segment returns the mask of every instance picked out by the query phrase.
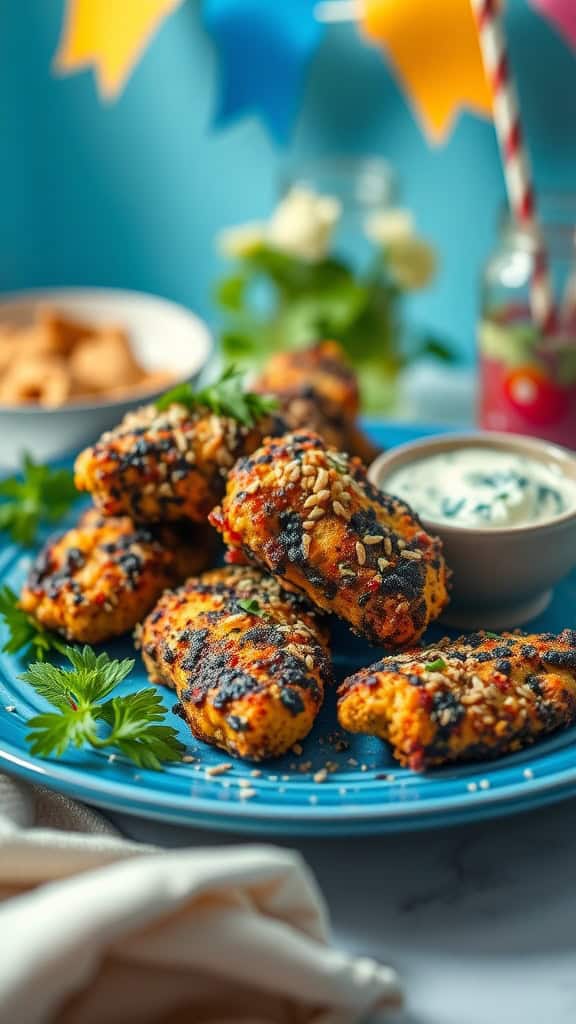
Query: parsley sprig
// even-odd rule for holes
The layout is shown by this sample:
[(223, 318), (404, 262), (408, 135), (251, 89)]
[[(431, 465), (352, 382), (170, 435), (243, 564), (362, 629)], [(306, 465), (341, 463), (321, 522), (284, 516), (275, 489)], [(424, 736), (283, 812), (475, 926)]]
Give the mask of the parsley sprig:
[(65, 645), (56, 634), (43, 628), (35, 619), (19, 607), (18, 598), (9, 586), (5, 585), (0, 588), (0, 614), (9, 632), (9, 636), (2, 648), (2, 653), (17, 654), (31, 650), (38, 661), (44, 661), (48, 653), (53, 650), (63, 653), (65, 649)]
[(79, 495), (74, 486), (73, 474), (71, 470), (65, 468), (53, 469), (46, 465), (37, 462), (26, 453), (23, 457), (21, 476), (13, 476), (0, 481), (0, 498), (6, 499), (0, 503), (0, 530), (6, 530), (15, 542), (28, 546), (34, 543), (39, 526), (43, 522), (55, 522), (64, 516)]
[(263, 610), (256, 598), (251, 598), (249, 599), (237, 600), (237, 605), (245, 612), (260, 618), (268, 618), (268, 613)]
[(447, 667), (446, 663), (443, 658), (439, 657), (433, 661), (426, 663), (424, 667), (426, 672), (439, 672), (443, 671)]
[(112, 692), (131, 673), (134, 663), (132, 659), (112, 660), (105, 652), (98, 654), (88, 646), (81, 648), (66, 647), (63, 651), (72, 668), (59, 667), (45, 662), (35, 662), (20, 676), (57, 710), (36, 715), (28, 723), (30, 730), (27, 737), (32, 753), (40, 757), (61, 756), (70, 745), (80, 749), (86, 745), (96, 749), (115, 749), (141, 767), (160, 770), (163, 762), (180, 761), (184, 749), (174, 728), (159, 723), (164, 721), (166, 709), (158, 692), (151, 688), (120, 696), (111, 696)]
[(227, 416), (236, 420), (245, 426), (252, 427), (258, 419), (277, 408), (278, 402), (274, 397), (261, 395), (245, 390), (243, 384), (243, 373), (231, 364), (217, 380), (203, 389), (195, 390), (190, 383), (183, 383), (162, 395), (155, 404), (158, 410), (163, 411), (173, 404), (181, 404), (191, 410), (202, 406), (207, 408), (217, 415)]

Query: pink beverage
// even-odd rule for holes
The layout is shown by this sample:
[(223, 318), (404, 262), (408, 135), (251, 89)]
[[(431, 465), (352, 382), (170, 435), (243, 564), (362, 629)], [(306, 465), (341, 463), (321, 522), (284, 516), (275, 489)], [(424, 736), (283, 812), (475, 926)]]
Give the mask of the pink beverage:
[(525, 320), (521, 322), (514, 317), (506, 324), (485, 320), (480, 324), (479, 341), (479, 424), (481, 428), (536, 436), (576, 450), (576, 344), (564, 340), (539, 343), (533, 326)]
[(576, 263), (574, 259), (574, 231), (576, 223), (576, 195), (544, 197), (540, 209), (543, 214), (542, 233), (555, 298), (557, 327), (553, 335), (544, 337), (531, 314), (531, 287), (542, 243), (532, 229), (507, 218), (502, 225), (498, 242), (485, 268), (482, 296), (482, 313), (478, 330), (479, 374), (478, 422), (481, 428), (536, 436), (576, 450)]

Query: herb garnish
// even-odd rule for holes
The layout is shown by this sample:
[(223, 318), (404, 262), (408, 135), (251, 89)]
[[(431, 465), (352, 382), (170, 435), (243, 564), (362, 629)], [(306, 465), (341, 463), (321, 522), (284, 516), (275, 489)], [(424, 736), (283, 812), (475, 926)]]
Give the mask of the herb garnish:
[(73, 472), (65, 468), (53, 469), (46, 465), (37, 462), (28, 454), (24, 454), (22, 466), (22, 478), (15, 476), (0, 481), (0, 497), (8, 500), (0, 502), (0, 530), (6, 530), (15, 542), (30, 546), (34, 541), (41, 521), (55, 522), (64, 516), (79, 495), (74, 486)]
[(2, 648), (2, 653), (18, 654), (33, 647), (35, 656), (38, 661), (44, 661), (47, 653), (53, 650), (63, 653), (66, 648), (64, 642), (59, 640), (56, 634), (45, 629), (31, 616), (19, 607), (17, 595), (6, 584), (0, 588), (0, 615), (3, 619), (10, 635)]
[(157, 724), (164, 720), (166, 709), (158, 692), (152, 687), (122, 696), (109, 697), (113, 690), (133, 670), (133, 659), (113, 660), (104, 652), (97, 655), (91, 647), (80, 648), (66, 647), (64, 652), (72, 668), (68, 669), (43, 662), (32, 663), (21, 677), (58, 710), (37, 715), (28, 721), (30, 729), (27, 737), (32, 753), (39, 756), (62, 755), (70, 745), (79, 748), (88, 745), (96, 749), (114, 748), (141, 767), (160, 770), (163, 762), (180, 761), (184, 749), (173, 727)]
[(243, 373), (231, 364), (214, 383), (196, 391), (190, 383), (181, 384), (161, 396), (156, 403), (157, 410), (163, 411), (173, 404), (181, 404), (191, 410), (203, 405), (217, 415), (231, 417), (247, 427), (253, 426), (259, 418), (269, 413), (278, 407), (277, 399), (272, 396), (259, 395), (243, 389)]
[(243, 611), (261, 618), (267, 618), (269, 614), (262, 610), (258, 601), (255, 597), (248, 599), (237, 600), (238, 605)]
[(485, 631), (484, 635), (488, 638), (499, 639), (501, 639), (501, 635), (497, 633), (489, 631)]
[(441, 671), (447, 668), (446, 662), (440, 657), (435, 660), (424, 665), (424, 667), (426, 672), (437, 671)]

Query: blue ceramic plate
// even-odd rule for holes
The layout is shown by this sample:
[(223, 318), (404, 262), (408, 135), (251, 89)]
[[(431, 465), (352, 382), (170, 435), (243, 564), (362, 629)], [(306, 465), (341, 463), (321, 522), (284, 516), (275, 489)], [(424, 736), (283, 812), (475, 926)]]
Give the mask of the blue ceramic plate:
[[(0, 766), (8, 771), (103, 807), (156, 819), (239, 831), (278, 834), (353, 835), (428, 828), (523, 810), (576, 793), (576, 729), (566, 730), (532, 748), (490, 764), (452, 767), (420, 775), (396, 766), (385, 743), (363, 737), (347, 737), (348, 749), (340, 749), (333, 699), (328, 695), (326, 706), (314, 730), (303, 745), (303, 753), (260, 766), (256, 776), (251, 765), (234, 760), (191, 738), (183, 722), (173, 716), (194, 760), (157, 773), (134, 768), (130, 763), (95, 752), (73, 752), (59, 760), (43, 760), (30, 756), (26, 743), (27, 719), (46, 707), (41, 699), (17, 678), (24, 666), (18, 659), (0, 654)], [(339, 679), (378, 658), (378, 652), (336, 625), (334, 639), (336, 668)], [(576, 605), (576, 574), (559, 587), (548, 610), (529, 628), (556, 631), (575, 622), (570, 612)], [(12, 546), (0, 554), (0, 581), (18, 590), (31, 556)], [(387, 427), (371, 431), (379, 442), (387, 446), (418, 436), (416, 432)], [(108, 644), (109, 653), (119, 657), (134, 654), (130, 641)], [(141, 687), (148, 681), (137, 657), (137, 667), (125, 689)], [(315, 782), (313, 777), (329, 761), (339, 766), (323, 783)], [(207, 767), (230, 761), (232, 768), (224, 775), (208, 776)], [(432, 641), (441, 632), (437, 629), (429, 631)], [(172, 694), (166, 693), (166, 704), (172, 704)]]

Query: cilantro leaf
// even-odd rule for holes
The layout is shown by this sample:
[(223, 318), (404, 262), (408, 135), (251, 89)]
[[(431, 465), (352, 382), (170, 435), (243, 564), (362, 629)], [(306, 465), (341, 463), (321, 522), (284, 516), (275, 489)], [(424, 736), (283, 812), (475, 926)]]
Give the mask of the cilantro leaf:
[(62, 468), (54, 469), (41, 463), (36, 463), (30, 455), (24, 454), (21, 476), (13, 476), (0, 481), (0, 498), (6, 499), (0, 503), (0, 530), (6, 531), (15, 542), (28, 546), (34, 543), (39, 526), (43, 522), (54, 522), (62, 518), (79, 496), (75, 488), (72, 470)]
[(174, 728), (163, 725), (166, 709), (158, 692), (150, 688), (126, 695), (109, 697), (113, 690), (132, 670), (134, 663), (132, 659), (112, 660), (105, 652), (98, 654), (89, 646), (81, 649), (66, 647), (64, 653), (71, 667), (67, 668), (40, 662), (32, 663), (21, 678), (28, 683), (57, 710), (40, 714), (30, 719), (27, 739), (34, 754), (42, 757), (61, 756), (70, 745), (79, 748), (88, 745), (96, 749), (116, 749), (139, 766), (159, 770), (164, 762), (180, 760), (184, 749)]
[(3, 619), (9, 632), (9, 636), (2, 648), (3, 653), (18, 654), (33, 647), (35, 657), (40, 661), (44, 661), (47, 654), (52, 650), (64, 652), (65, 646), (59, 639), (56, 634), (45, 629), (31, 616), (19, 607), (18, 598), (9, 586), (5, 585), (0, 588), (0, 615)]
[(245, 391), (243, 385), (243, 373), (231, 364), (214, 383), (200, 390), (194, 390), (191, 384), (181, 384), (161, 396), (156, 403), (158, 410), (163, 411), (173, 404), (182, 404), (190, 410), (204, 406), (217, 415), (225, 416), (235, 419), (246, 427), (252, 427), (259, 418), (269, 413), (279, 406), (276, 398)]

